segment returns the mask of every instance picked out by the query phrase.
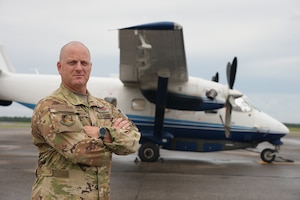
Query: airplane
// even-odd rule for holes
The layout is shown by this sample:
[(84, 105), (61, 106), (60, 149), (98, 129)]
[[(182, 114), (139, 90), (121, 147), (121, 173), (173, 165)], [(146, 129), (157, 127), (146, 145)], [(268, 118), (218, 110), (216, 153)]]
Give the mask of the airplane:
[[(196, 152), (208, 152), (241, 149), (254, 148), (263, 142), (268, 142), (273, 145), (275, 149), (267, 148), (262, 151), (260, 156), (263, 161), (269, 163), (273, 162), (282, 144), (281, 138), (288, 134), (289, 130), (284, 124), (256, 108), (243, 93), (233, 88), (237, 69), (237, 57), (227, 64), (227, 84), (220, 84), (218, 71), (210, 80), (188, 76), (182, 26), (176, 22), (163, 21), (127, 27), (118, 29), (120, 57), (119, 77), (91, 77), (88, 83), (88, 89), (93, 95), (104, 99), (120, 108), (137, 126), (141, 133), (140, 147), (138, 153), (140, 160), (146, 162), (156, 162), (160, 157), (160, 149)], [(16, 73), (13, 66), (1, 45), (0, 47), (1, 52), (0, 61), (0, 106), (9, 106), (13, 101), (33, 109), (38, 101), (59, 87), (60, 81), (60, 75), (26, 74)]]

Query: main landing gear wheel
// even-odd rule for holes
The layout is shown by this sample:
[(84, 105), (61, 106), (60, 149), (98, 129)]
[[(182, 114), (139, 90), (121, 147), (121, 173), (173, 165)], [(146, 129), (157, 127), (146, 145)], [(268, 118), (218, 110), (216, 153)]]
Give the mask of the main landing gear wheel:
[(157, 161), (160, 155), (159, 154), (159, 146), (153, 143), (149, 142), (142, 144), (139, 150), (138, 154), (141, 160), (147, 162), (153, 162)]
[(264, 162), (271, 163), (275, 160), (276, 154), (276, 150), (271, 149), (267, 148), (265, 149), (261, 152), (261, 158)]

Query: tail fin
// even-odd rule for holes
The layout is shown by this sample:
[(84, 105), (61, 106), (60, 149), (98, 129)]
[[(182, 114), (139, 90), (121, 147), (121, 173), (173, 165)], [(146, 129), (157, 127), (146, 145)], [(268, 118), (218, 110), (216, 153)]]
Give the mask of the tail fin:
[(0, 75), (3, 72), (16, 72), (15, 69), (12, 64), (8, 58), (8, 57), (4, 50), (3, 45), (0, 45)]
[[(0, 45), (0, 76), (6, 72), (7, 73), (11, 72), (15, 72), (15, 70), (12, 64), (9, 60), (8, 57), (5, 52), (2, 45)], [(12, 104), (12, 101), (8, 100), (3, 100), (0, 93), (0, 106), (8, 106)], [(3, 90), (3, 88), (0, 88), (1, 91), (0, 92)]]

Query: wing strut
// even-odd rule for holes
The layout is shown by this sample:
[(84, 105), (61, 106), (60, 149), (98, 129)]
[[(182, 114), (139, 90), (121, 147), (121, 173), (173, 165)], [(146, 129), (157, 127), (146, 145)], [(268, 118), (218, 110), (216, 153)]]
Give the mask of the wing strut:
[(159, 75), (158, 78), (158, 82), (156, 96), (156, 109), (155, 113), (154, 132), (154, 136), (161, 138), (162, 136), (162, 132), (164, 120), (165, 109), (166, 107), (167, 95), (168, 81), (169, 77), (167, 76), (163, 76)]

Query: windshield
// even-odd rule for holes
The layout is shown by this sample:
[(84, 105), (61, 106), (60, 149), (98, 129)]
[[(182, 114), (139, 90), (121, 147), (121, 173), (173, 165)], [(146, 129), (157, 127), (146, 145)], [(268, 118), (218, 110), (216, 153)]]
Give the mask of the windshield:
[(235, 99), (235, 104), (237, 104), (233, 106), (233, 110), (241, 112), (250, 112), (253, 108), (254, 110), (254, 107), (250, 102), (247, 97), (243, 96), (244, 97), (240, 97)]

